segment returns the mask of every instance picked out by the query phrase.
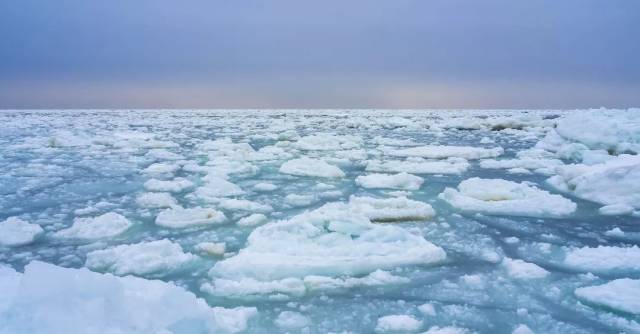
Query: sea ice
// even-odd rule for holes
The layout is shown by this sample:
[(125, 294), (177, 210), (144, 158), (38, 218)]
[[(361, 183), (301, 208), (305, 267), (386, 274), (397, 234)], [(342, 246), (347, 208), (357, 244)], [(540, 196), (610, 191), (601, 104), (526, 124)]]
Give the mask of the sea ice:
[(604, 306), (613, 309), (634, 314), (640, 314), (640, 280), (636, 279), (622, 278), (624, 279), (617, 279), (601, 285), (578, 288), (575, 291), (575, 295), (580, 299), (592, 304)]
[(171, 228), (183, 228), (195, 226), (210, 225), (216, 225), (226, 222), (226, 216), (220, 211), (210, 208), (203, 208), (199, 207), (189, 208), (174, 207), (174, 208), (167, 209), (159, 213), (155, 221), (156, 225)]
[(135, 244), (121, 245), (106, 249), (93, 251), (87, 254), (87, 259), (85, 265), (92, 270), (108, 271), (120, 276), (130, 274), (141, 276), (152, 274), (164, 274), (177, 269), (197, 258), (189, 253), (184, 253), (181, 246), (166, 239), (160, 240)]
[(423, 325), (422, 321), (418, 320), (412, 316), (408, 315), (389, 315), (378, 318), (377, 323), (375, 329), (376, 332), (414, 332), (420, 329)]
[(385, 174), (377, 174), (361, 175), (356, 178), (356, 183), (360, 186), (366, 188), (386, 188), (391, 189), (414, 190), (418, 190), (424, 181), (423, 178), (403, 172), (395, 175)]
[(123, 216), (114, 212), (110, 212), (96, 217), (76, 218), (72, 226), (66, 229), (58, 231), (53, 235), (63, 238), (90, 239), (95, 239), (112, 237), (120, 234), (129, 229), (133, 224)]
[(464, 211), (477, 212), (495, 215), (507, 215), (541, 217), (563, 217), (572, 214), (576, 209), (576, 204), (562, 196), (550, 193), (527, 184), (499, 179), (482, 179), (477, 177), (462, 181), (458, 186), (458, 190), (451, 188), (447, 188), (438, 196), (453, 206)]
[(327, 178), (340, 178), (345, 177), (345, 173), (339, 168), (329, 164), (322, 160), (304, 157), (297, 159), (290, 160), (281, 165), (279, 170), (281, 173), (302, 176), (307, 176)]
[(37, 237), (43, 234), (44, 230), (38, 225), (29, 223), (17, 217), (10, 217), (0, 223), (0, 246), (8, 246), (10, 247), (26, 245), (34, 242)]

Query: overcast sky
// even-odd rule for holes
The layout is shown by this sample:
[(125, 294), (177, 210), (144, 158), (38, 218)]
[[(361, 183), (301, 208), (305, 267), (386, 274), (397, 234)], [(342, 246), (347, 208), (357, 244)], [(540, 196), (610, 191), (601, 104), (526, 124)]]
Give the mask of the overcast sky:
[(0, 2), (0, 108), (417, 108), (567, 108), (640, 106), (640, 0), (490, 0), (388, 0), (259, 1), (173, 0), (8, 0)]

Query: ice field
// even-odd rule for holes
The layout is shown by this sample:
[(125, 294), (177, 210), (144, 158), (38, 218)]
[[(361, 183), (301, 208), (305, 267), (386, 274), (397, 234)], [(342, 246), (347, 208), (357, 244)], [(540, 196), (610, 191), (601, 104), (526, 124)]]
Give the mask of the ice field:
[(226, 111), (0, 111), (0, 333), (418, 333), (441, 334), (494, 333), (640, 333), (640, 110), (597, 110), (566, 111), (240, 110)]

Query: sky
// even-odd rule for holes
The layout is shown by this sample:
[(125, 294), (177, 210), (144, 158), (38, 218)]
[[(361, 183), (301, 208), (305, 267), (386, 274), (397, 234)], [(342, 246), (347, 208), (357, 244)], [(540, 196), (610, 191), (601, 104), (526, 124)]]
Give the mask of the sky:
[(134, 0), (89, 1), (85, 0), (0, 0), (0, 109), (61, 108), (386, 108), (543, 108), (640, 107), (640, 1), (634, 0), (387, 0), (262, 0)]

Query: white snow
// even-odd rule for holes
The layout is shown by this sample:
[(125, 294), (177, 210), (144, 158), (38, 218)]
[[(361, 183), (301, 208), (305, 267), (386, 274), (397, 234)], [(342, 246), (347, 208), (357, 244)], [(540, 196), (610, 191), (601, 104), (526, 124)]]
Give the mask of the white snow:
[(327, 178), (341, 178), (345, 176), (345, 173), (339, 168), (329, 164), (322, 160), (304, 157), (302, 158), (290, 160), (282, 164), (279, 170), (281, 173), (299, 176), (307, 176)]
[(426, 303), (419, 306), (418, 305), (418, 309), (423, 315), (430, 316), (434, 316), (436, 315), (436, 311), (434, 305), (430, 303)]
[(589, 303), (606, 307), (617, 310), (634, 314), (640, 314), (640, 280), (627, 278), (617, 279), (601, 285), (578, 288), (575, 291), (575, 295), (580, 299)]
[(151, 179), (145, 182), (144, 186), (146, 190), (156, 192), (165, 192), (178, 193), (190, 188), (193, 186), (193, 182), (189, 181), (188, 179), (182, 178), (174, 178), (176, 179), (165, 181), (166, 180)]
[(311, 195), (287, 194), (284, 199), (284, 203), (292, 207), (301, 207), (308, 206), (312, 204), (317, 201), (317, 198), (313, 195)]
[(10, 217), (0, 223), (0, 246), (7, 246), (12, 247), (26, 245), (34, 242), (36, 238), (43, 234), (44, 230), (37, 224), (32, 224), (16, 217)]
[(412, 316), (408, 315), (389, 315), (378, 318), (377, 323), (375, 329), (376, 332), (414, 332), (420, 329), (423, 325), (422, 321), (418, 320)]
[(433, 159), (442, 159), (452, 157), (463, 158), (469, 160), (496, 157), (501, 155), (505, 152), (501, 147), (491, 148), (487, 148), (464, 146), (418, 146), (420, 147), (415, 147), (400, 149), (394, 149), (385, 151), (385, 154), (392, 156), (409, 157), (419, 157)]
[(87, 259), (85, 265), (92, 270), (108, 271), (120, 276), (130, 274), (141, 276), (152, 274), (163, 274), (178, 269), (184, 265), (196, 259), (196, 256), (189, 253), (184, 253), (181, 246), (166, 239), (135, 244), (121, 245), (106, 249), (93, 251), (87, 254)]
[(150, 165), (142, 171), (142, 173), (147, 174), (170, 174), (176, 172), (180, 167), (180, 166), (176, 164), (160, 163), (155, 163)]
[(226, 222), (226, 216), (221, 212), (212, 208), (204, 208), (200, 207), (188, 208), (175, 207), (175, 208), (166, 209), (158, 214), (155, 221), (156, 225), (171, 228), (182, 228), (205, 225), (217, 225)]
[(458, 190), (451, 188), (446, 188), (438, 197), (459, 209), (465, 211), (478, 212), (495, 215), (506, 215), (540, 217), (563, 217), (572, 214), (576, 209), (576, 204), (562, 196), (550, 193), (527, 184), (499, 179), (482, 179), (477, 177), (462, 181), (458, 186)]
[[(39, 334), (62, 333), (170, 333), (172, 328), (177, 325), (188, 328), (201, 328), (212, 333), (240, 333), (248, 328), (248, 320), (258, 314), (257, 309), (241, 307), (230, 309), (219, 307), (209, 307), (206, 302), (193, 294), (171, 283), (128, 276), (120, 277), (92, 272), (84, 268), (78, 269), (64, 268), (41, 262), (35, 261), (26, 266), (24, 274), (13, 272), (0, 268), (0, 286), (5, 282), (3, 292), (0, 297), (0, 333), (26, 333)], [(12, 292), (10, 297), (6, 292)]]
[(359, 148), (362, 144), (362, 140), (360, 137), (348, 135), (341, 136), (332, 134), (321, 133), (314, 135), (306, 136), (299, 139), (295, 144), (296, 148), (307, 151), (334, 151)]
[(429, 328), (429, 330), (422, 334), (471, 334), (471, 333), (468, 329), (459, 327), (452, 326), (448, 326), (444, 327), (432, 326), (434, 327)]
[(206, 201), (216, 202), (220, 197), (227, 197), (241, 195), (245, 193), (240, 187), (233, 183), (221, 177), (216, 176), (212, 175), (207, 175), (203, 180), (207, 182), (200, 187), (194, 192), (197, 197), (202, 199)]
[(613, 204), (611, 205), (607, 205), (600, 208), (599, 207), (599, 212), (600, 214), (609, 216), (612, 215), (629, 215), (633, 213), (635, 209), (631, 206), (626, 204)]
[(512, 332), (512, 334), (535, 334), (527, 325), (523, 324), (519, 324)]
[(423, 178), (403, 172), (395, 175), (385, 174), (377, 174), (361, 175), (356, 178), (356, 184), (365, 188), (386, 188), (391, 189), (414, 190), (418, 190), (424, 181)]
[(120, 234), (129, 229), (133, 224), (123, 216), (117, 213), (111, 212), (96, 217), (76, 218), (72, 226), (66, 229), (58, 231), (54, 235), (58, 237), (66, 238), (87, 239), (95, 239), (112, 237)]
[(268, 192), (276, 190), (278, 187), (275, 185), (271, 183), (263, 182), (261, 182), (254, 185), (253, 188), (255, 191), (264, 192)]
[(543, 278), (549, 275), (548, 271), (533, 263), (526, 262), (522, 260), (516, 259), (512, 259), (505, 257), (502, 261), (502, 265), (506, 270), (509, 276), (518, 279), (536, 279)]

